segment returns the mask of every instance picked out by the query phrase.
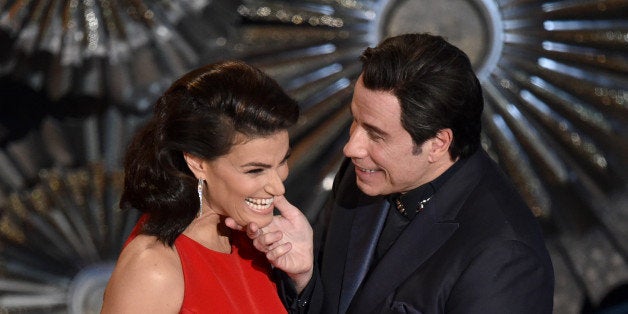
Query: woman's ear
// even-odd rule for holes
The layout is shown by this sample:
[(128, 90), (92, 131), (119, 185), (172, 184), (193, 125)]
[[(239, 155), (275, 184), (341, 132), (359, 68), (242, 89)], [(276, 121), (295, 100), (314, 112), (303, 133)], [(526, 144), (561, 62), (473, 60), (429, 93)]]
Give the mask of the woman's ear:
[(453, 131), (447, 127), (446, 129), (442, 129), (437, 132), (436, 136), (430, 139), (431, 143), (429, 154), (429, 159), (433, 162), (439, 160), (444, 157), (449, 158), (449, 148), (453, 141)]
[(188, 167), (192, 172), (195, 176), (197, 178), (203, 178), (204, 165), (203, 160), (203, 159), (199, 157), (186, 152), (184, 152), (183, 155), (185, 160)]

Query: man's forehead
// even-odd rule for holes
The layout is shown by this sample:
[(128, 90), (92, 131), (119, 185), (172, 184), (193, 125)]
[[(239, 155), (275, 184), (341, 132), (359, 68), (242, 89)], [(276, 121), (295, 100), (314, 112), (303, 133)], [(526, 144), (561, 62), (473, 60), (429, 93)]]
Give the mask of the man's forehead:
[(360, 97), (355, 97), (350, 106), (351, 113), (354, 117), (364, 120), (364, 122), (368, 122), (374, 126), (378, 126), (385, 122), (392, 121), (399, 122), (401, 109), (396, 97), (389, 93), (382, 94), (386, 92), (377, 92), (374, 95), (372, 91), (366, 93)]

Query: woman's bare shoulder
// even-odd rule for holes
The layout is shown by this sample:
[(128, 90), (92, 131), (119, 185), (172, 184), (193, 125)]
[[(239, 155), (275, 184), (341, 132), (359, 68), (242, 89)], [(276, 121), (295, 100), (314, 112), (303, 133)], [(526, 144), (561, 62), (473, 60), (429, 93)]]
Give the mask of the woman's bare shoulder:
[[(144, 274), (150, 273), (154, 273), (152, 277), (159, 274), (168, 275), (166, 274), (182, 275), (181, 266), (178, 254), (175, 248), (167, 245), (157, 240), (155, 236), (139, 235), (134, 239), (125, 247), (121, 253), (117, 263), (127, 269), (133, 269)], [(162, 276), (158, 276), (154, 279), (158, 279)]]
[(160, 313), (178, 312), (182, 304), (184, 288), (183, 275), (179, 258), (175, 248), (161, 243), (154, 236), (138, 235), (121, 252), (105, 292), (103, 307), (103, 313), (129, 313), (139, 310), (143, 312)]

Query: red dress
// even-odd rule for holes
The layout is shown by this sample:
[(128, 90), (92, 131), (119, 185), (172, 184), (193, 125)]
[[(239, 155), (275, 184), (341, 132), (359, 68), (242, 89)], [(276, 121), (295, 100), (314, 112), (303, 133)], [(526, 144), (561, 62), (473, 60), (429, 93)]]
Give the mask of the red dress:
[[(254, 248), (250, 240), (244, 233), (234, 231), (232, 238), (232, 252), (228, 254), (218, 252), (208, 249), (190, 238), (182, 234), (175, 241), (175, 246), (181, 260), (184, 277), (184, 298), (180, 313), (186, 314), (193, 313), (287, 313), (278, 296), (275, 283), (269, 277), (271, 267), (264, 255)], [(137, 225), (129, 240), (137, 234)]]

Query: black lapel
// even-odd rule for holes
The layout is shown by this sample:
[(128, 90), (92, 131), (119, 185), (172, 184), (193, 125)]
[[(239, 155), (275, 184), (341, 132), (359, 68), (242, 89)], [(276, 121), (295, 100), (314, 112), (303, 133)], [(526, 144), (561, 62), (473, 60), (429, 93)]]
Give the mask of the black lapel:
[(345, 313), (352, 299), (368, 271), (370, 267), (372, 259), (387, 213), (389, 205), (387, 201), (382, 200), (372, 204), (352, 209), (356, 210), (349, 237), (347, 252), (339, 304), (339, 313)]
[[(445, 243), (458, 227), (457, 223), (449, 222), (439, 223), (429, 219), (424, 214), (419, 214), (400, 236), (372, 271), (359, 294), (354, 298), (351, 308), (351, 313), (366, 313), (372, 310), (390, 294), (440, 247)], [(427, 211), (431, 206), (426, 206)]]

